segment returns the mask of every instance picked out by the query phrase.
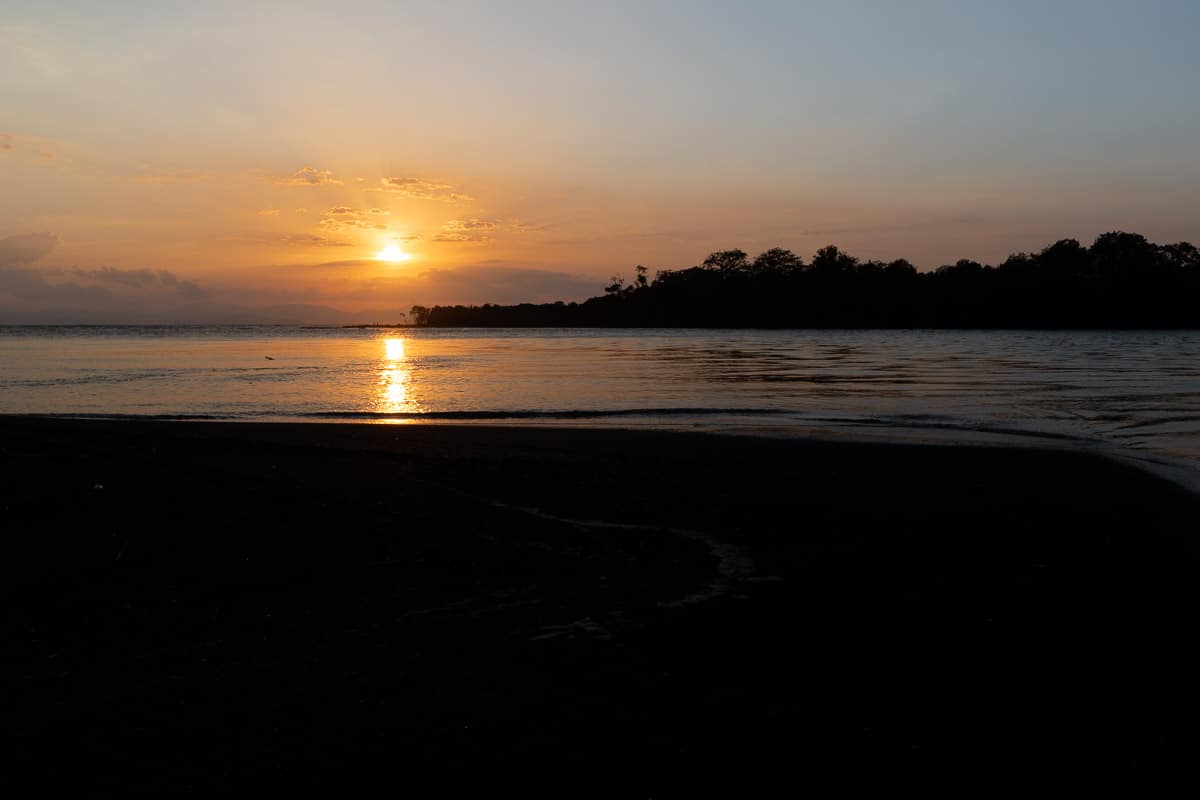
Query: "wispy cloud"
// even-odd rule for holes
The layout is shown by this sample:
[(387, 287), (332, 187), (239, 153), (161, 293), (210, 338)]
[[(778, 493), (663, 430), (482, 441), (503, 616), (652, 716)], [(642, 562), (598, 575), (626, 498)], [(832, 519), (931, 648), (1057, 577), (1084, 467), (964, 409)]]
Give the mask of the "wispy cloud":
[(328, 185), (342, 185), (342, 181), (337, 179), (331, 170), (321, 170), (311, 166), (304, 166), (290, 175), (283, 178), (276, 179), (275, 183), (282, 185), (303, 186)]
[(262, 209), (255, 213), (259, 216), (273, 217), (280, 215), (280, 209), (274, 208), (276, 209)]
[(304, 233), (281, 233), (277, 234), (256, 235), (248, 238), (254, 241), (268, 245), (321, 247), (350, 247), (353, 243), (330, 238), (316, 234)]
[(361, 213), (350, 207), (344, 206), (334, 206), (327, 210), (318, 224), (326, 231), (341, 232), (356, 230), (386, 230), (387, 226), (373, 218), (369, 213)]
[(383, 177), (380, 182), (381, 186), (373, 191), (384, 191), (412, 199), (429, 200), (451, 203), (463, 203), (472, 201), (473, 197), (460, 191), (452, 185), (444, 183), (408, 177)]
[(502, 219), (488, 219), (470, 218), (468, 219), (452, 219), (443, 224), (440, 231), (432, 236), (432, 241), (441, 242), (467, 242), (486, 243), (496, 234), (501, 232), (522, 233), (541, 229), (518, 221), (510, 221)]
[(14, 137), (10, 134), (6, 133), (0, 133), (0, 150), (13, 150), (13, 141)]

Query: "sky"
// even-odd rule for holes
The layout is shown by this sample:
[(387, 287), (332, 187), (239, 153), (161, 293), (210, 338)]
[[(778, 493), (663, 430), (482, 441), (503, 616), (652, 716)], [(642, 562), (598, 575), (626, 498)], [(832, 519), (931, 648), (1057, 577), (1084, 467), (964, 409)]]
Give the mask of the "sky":
[(715, 249), (788, 247), (806, 258), (830, 242), (863, 258), (906, 258), (926, 270), (964, 257), (990, 263), (1070, 236), (1088, 242), (1106, 230), (1137, 231), (1158, 242), (1200, 241), (1200, 2), (974, 2), (457, 2), (0, 2), (0, 322), (241, 321), (392, 322), (413, 304), (573, 300), (601, 293), (611, 275), (694, 265)]

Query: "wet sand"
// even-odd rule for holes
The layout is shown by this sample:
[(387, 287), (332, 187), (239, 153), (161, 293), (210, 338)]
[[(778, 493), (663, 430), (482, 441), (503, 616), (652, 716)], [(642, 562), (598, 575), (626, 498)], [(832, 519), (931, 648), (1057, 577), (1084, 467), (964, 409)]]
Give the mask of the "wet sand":
[(999, 796), (1065, 792), (1155, 794), (1195, 791), (1198, 711), (1196, 496), (1129, 467), (1084, 454), (1015, 449), (832, 443), (644, 432), (485, 427), (118, 422), (0, 417), (0, 483), (8, 757), (47, 786), (64, 779), (102, 790), (225, 790), (386, 780), (394, 791), (433, 776), (445, 792), (479, 779), (529, 788), (564, 773), (561, 795), (686, 796), (727, 783), (754, 796), (783, 778), (787, 792), (823, 788)]

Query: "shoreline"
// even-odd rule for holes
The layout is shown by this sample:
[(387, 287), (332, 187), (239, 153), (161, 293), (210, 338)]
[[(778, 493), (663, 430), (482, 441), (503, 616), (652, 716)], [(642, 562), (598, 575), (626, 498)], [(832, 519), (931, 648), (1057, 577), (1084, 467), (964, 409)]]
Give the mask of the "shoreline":
[[(848, 420), (842, 424), (794, 420), (785, 425), (771, 425), (769, 420), (793, 413), (780, 409), (665, 409), (669, 412), (692, 412), (702, 420), (708, 415), (762, 417), (761, 423), (748, 420), (737, 425), (707, 426), (701, 421), (663, 417), (663, 409), (632, 409), (616, 411), (466, 411), (401, 414), (361, 412), (332, 412), (304, 417), (286, 416), (239, 417), (197, 414), (108, 414), (68, 412), (43, 414), (0, 412), (0, 420), (69, 420), (100, 422), (296, 425), (355, 425), (382, 426), (540, 428), (555, 430), (586, 430), (761, 438), (800, 442), (981, 448), (1074, 452), (1111, 460), (1200, 495), (1200, 469), (1188, 458), (1128, 448), (1100, 438), (1032, 430), (972, 427), (941, 424), (903, 424)], [(651, 420), (645, 425), (636, 425), (638, 418)]]
[(3, 585), (16, 760), (27, 769), (74, 763), (94, 788), (220, 788), (376, 774), (427, 775), (537, 763), (593, 775), (620, 794), (685, 795), (718, 763), (754, 782), (775, 775), (814, 789), (827, 779), (870, 788), (969, 790), (976, 795), (1026, 793), (1050, 785), (1108, 793), (1192, 790), (1200, 697), (1192, 686), (1200, 661), (1190, 637), (1200, 554), (1191, 532), (1200, 500), (1174, 484), (1093, 454), (1013, 448), (877, 444), (556, 427), (98, 421), (0, 416), (0, 519), (9, 535)]

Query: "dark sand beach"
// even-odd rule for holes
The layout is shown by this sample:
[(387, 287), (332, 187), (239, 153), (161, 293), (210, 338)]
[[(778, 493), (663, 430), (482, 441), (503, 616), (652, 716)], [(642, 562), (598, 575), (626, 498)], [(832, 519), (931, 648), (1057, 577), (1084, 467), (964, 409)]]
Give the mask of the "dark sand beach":
[(1084, 454), (1013, 449), (829, 443), (662, 433), (539, 428), (118, 422), (0, 417), (0, 512), (8, 758), (48, 786), (63, 778), (103, 790), (226, 790), (384, 778), (394, 790), (434, 776), (447, 791), (467, 780), (528, 787), (567, 773), (562, 795), (685, 796), (726, 783), (760, 795), (778, 778), (788, 793), (827, 786), (974, 796), (1186, 794), (1195, 790), (1198, 711), (1196, 496), (1131, 468)]

